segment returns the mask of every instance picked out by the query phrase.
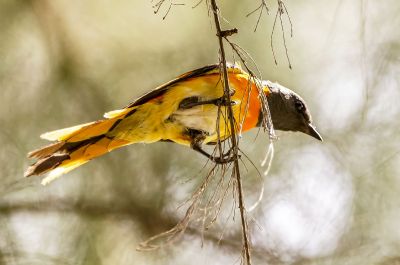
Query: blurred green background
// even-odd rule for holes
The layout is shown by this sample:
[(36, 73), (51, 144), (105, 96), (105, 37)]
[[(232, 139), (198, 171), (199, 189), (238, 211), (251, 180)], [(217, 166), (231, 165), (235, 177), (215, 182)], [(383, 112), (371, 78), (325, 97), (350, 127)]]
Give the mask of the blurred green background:
[[(238, 264), (240, 256), (240, 229), (237, 213), (234, 220), (221, 217), (214, 230), (202, 237), (201, 229), (194, 224), (176, 244), (151, 252), (139, 252), (135, 250), (138, 244), (149, 237), (172, 227), (180, 218), (184, 210), (176, 207), (187, 199), (205, 175), (203, 157), (187, 148), (169, 143), (130, 146), (97, 159), (44, 187), (40, 185), (41, 177), (23, 178), (23, 171), (31, 162), (26, 157), (27, 152), (47, 143), (38, 136), (44, 132), (99, 119), (104, 112), (122, 107), (147, 91), (187, 71), (218, 61), (218, 50), (212, 18), (208, 16), (205, 1), (195, 8), (196, 1), (182, 1), (186, 6), (173, 6), (166, 19), (162, 19), (168, 8), (169, 1), (156, 16), (150, 1), (132, 1), (1, 0), (0, 5), (0, 177), (0, 264)], [(255, 9), (260, 1), (219, 1), (225, 28), (238, 27), (239, 33), (230, 39), (246, 49), (257, 62), (264, 79), (278, 82), (296, 91), (306, 99), (312, 111), (315, 123), (326, 141), (320, 143), (304, 135), (279, 132), (280, 139), (275, 143), (275, 156), (270, 174), (260, 181), (253, 166), (242, 167), (247, 206), (256, 202), (262, 184), (266, 190), (258, 208), (250, 213), (254, 264), (400, 264), (400, 42), (400, 2), (396, 0), (374, 1), (328, 1), (310, 0), (286, 2), (294, 29), (294, 38), (286, 38), (293, 69), (288, 68), (279, 24), (273, 38), (278, 65), (274, 64), (270, 44), (270, 37), (277, 6), (275, 2), (270, 3), (270, 15), (262, 17), (257, 33), (253, 32), (258, 15), (246, 18), (246, 14)], [(268, 145), (267, 135), (256, 130), (243, 135), (241, 147), (259, 169)], [(288, 37), (289, 22), (284, 16), (284, 26)], [(233, 207), (226, 202), (226, 212)], [(230, 62), (234, 60), (228, 48)], [(225, 240), (217, 241), (223, 233)]]

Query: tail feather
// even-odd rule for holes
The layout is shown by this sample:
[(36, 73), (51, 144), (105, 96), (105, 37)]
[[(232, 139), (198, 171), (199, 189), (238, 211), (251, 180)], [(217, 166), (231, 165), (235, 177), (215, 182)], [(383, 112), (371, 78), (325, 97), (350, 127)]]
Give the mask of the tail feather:
[(118, 120), (122, 119), (126, 115), (130, 113), (136, 109), (136, 107), (129, 108), (124, 108), (126, 109), (112, 111), (104, 114), (105, 119), (97, 121), (87, 123), (75, 126), (53, 131), (42, 134), (40, 138), (52, 141), (57, 141), (78, 142), (93, 137), (97, 136), (102, 135), (109, 131)]
[(49, 145), (33, 151), (27, 155), (31, 158), (39, 159), (27, 169), (24, 175), (26, 177), (48, 173), (48, 176), (41, 181), (44, 186), (59, 176), (72, 170), (86, 163), (92, 159), (115, 149), (133, 143), (128, 141), (109, 136), (108, 133), (114, 129), (125, 116), (131, 115), (135, 112), (136, 107), (133, 107), (114, 111), (105, 114), (105, 119), (50, 132), (41, 135), (42, 138), (56, 142)]
[(41, 138), (52, 141), (59, 141), (78, 142), (93, 137), (101, 135), (108, 131), (119, 118), (113, 118), (111, 119), (106, 119), (84, 124), (71, 127), (54, 131), (48, 132), (41, 135)]
[(52, 154), (53, 154), (59, 150), (64, 146), (65, 142), (57, 142), (47, 146), (37, 149), (28, 153), (28, 158), (34, 158), (41, 159), (47, 157)]
[(90, 161), (88, 159), (87, 161), (81, 160), (77, 160), (79, 161), (74, 161), (69, 163), (65, 165), (61, 165), (56, 167), (50, 171), (49, 170), (49, 174), (46, 177), (42, 179), (41, 183), (42, 185), (46, 185), (48, 184), (62, 175), (67, 173), (76, 168)]
[(35, 163), (32, 165), (25, 171), (24, 176), (27, 177), (34, 175), (40, 175), (45, 173), (61, 164), (63, 161), (69, 159), (69, 155), (67, 154), (53, 154), (53, 155), (43, 158), (39, 160)]
[(27, 177), (34, 175), (41, 175), (46, 173), (50, 174), (41, 181), (44, 186), (59, 176), (68, 172), (75, 168), (84, 164), (94, 158), (102, 155), (117, 148), (127, 145), (131, 143), (127, 141), (108, 137), (105, 135), (102, 135), (94, 137), (78, 142), (59, 142), (35, 151), (30, 153), (31, 156), (39, 158), (39, 160), (27, 169), (24, 175)]
[(26, 177), (48, 173), (48, 176), (41, 181), (44, 186), (61, 175), (70, 171), (75, 168), (80, 166), (95, 158), (115, 149), (133, 143), (128, 141), (119, 139), (112, 137), (106, 135), (117, 124), (121, 117), (116, 114), (112, 118), (106, 119), (94, 122), (76, 126), (44, 134), (43, 138), (51, 140), (56, 140), (57, 142), (33, 151), (28, 154), (28, 157), (39, 159), (27, 169), (24, 175)]
[(127, 108), (116, 110), (111, 111), (107, 112), (104, 114), (104, 118), (108, 118), (109, 119), (123, 116), (127, 114), (134, 109), (136, 108), (132, 107), (131, 108)]

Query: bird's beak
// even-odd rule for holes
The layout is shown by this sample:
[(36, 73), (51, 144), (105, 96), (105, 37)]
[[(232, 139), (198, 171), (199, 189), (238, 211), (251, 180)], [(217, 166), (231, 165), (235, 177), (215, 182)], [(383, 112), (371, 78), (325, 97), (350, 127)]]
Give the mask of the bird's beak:
[(309, 123), (311, 124), (308, 124), (307, 134), (321, 141), (323, 141), (323, 139), (316, 129), (316, 128), (313, 124)]

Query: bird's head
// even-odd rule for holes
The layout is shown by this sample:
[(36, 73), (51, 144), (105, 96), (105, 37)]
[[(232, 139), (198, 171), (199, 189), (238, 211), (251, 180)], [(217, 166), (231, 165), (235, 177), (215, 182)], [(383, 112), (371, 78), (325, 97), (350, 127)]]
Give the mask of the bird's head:
[(263, 81), (264, 91), (268, 92), (267, 98), (272, 120), (274, 128), (277, 130), (302, 132), (315, 138), (322, 141), (322, 138), (312, 123), (312, 118), (308, 108), (304, 100), (294, 92), (289, 89), (284, 87), (279, 84), (268, 81)]

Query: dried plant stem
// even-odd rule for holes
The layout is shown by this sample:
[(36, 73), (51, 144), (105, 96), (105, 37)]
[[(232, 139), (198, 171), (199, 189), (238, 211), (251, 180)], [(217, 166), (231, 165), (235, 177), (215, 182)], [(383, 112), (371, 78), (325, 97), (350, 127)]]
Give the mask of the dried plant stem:
[[(227, 106), (230, 129), (230, 139), (232, 146), (233, 151), (236, 158), (233, 162), (234, 164), (233, 173), (235, 176), (237, 181), (237, 185), (238, 199), (241, 219), (244, 254), (245, 260), (247, 265), (251, 264), (250, 246), (247, 223), (246, 216), (246, 212), (243, 195), (238, 156), (238, 142), (236, 136), (236, 130), (232, 107), (231, 104)], [(216, 0), (211, 0), (211, 7), (213, 12), (214, 18), (220, 50), (220, 60), (222, 71), (224, 86), (224, 95), (229, 103), (231, 101), (230, 96), (230, 92), (228, 75), (227, 70), (226, 59), (223, 42), (223, 38), (226, 37), (225, 32), (221, 30), (220, 20)]]

